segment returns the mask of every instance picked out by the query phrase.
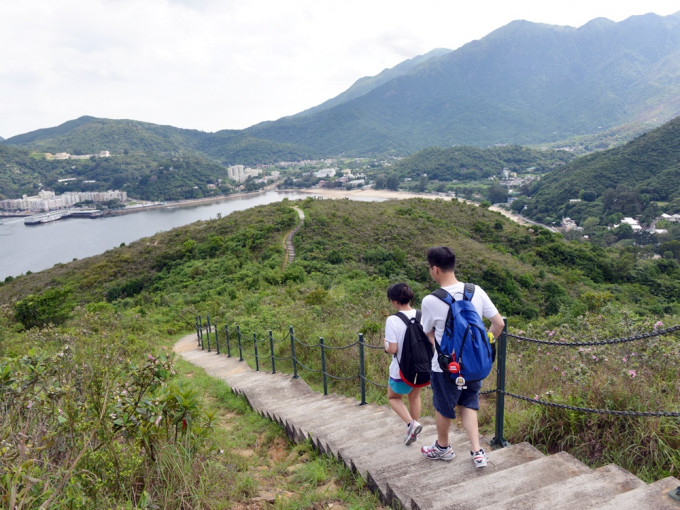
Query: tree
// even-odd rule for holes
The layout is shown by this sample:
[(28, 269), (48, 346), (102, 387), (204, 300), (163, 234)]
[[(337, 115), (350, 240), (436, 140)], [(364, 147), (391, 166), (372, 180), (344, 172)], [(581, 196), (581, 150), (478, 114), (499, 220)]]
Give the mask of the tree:
[(429, 182), (428, 178), (426, 174), (424, 174), (419, 177), (418, 185), (417, 189), (421, 192), (425, 191), (427, 188), (428, 182)]
[(390, 175), (386, 180), (386, 187), (391, 190), (398, 190), (400, 182), (400, 180), (398, 176), (394, 175)]
[(632, 226), (626, 223), (622, 223), (620, 226), (615, 229), (615, 233), (617, 240), (628, 239), (632, 239), (634, 232)]
[(489, 200), (493, 203), (503, 203), (507, 202), (508, 193), (506, 188), (498, 184), (494, 184), (489, 187), (487, 192), (487, 196)]

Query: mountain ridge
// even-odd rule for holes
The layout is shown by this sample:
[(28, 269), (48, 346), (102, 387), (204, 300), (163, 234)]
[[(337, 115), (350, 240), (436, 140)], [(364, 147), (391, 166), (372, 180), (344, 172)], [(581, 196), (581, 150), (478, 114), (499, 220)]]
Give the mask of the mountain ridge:
[[(138, 149), (129, 140), (127, 150), (145, 150), (145, 146), (163, 145), (157, 137), (165, 139), (164, 151), (197, 151), (223, 163), (265, 163), (283, 159), (304, 159), (308, 157), (406, 155), (429, 146), (469, 145), (483, 148), (497, 144), (546, 145), (587, 137), (616, 143), (680, 115), (680, 12), (664, 17), (653, 14), (634, 16), (618, 23), (599, 17), (578, 28), (516, 20), (454, 50), (436, 50), (403, 62), (374, 76), (362, 78), (341, 94), (303, 112), (273, 121), (259, 123), (242, 130), (222, 130), (212, 133), (132, 121), (118, 121), (129, 128), (129, 136), (144, 134), (146, 141)], [(82, 129), (86, 120), (95, 118), (85, 116), (60, 126), (16, 136), (1, 142), (42, 148), (68, 145), (76, 140), (68, 138), (67, 128)], [(81, 147), (69, 147), (74, 152), (92, 147), (84, 139)], [(123, 144), (124, 132), (111, 137)]]

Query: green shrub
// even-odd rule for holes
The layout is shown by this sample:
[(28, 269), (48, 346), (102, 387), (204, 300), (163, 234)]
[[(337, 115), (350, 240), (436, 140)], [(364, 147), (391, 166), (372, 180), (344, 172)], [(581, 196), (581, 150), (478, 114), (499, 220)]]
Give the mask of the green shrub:
[(71, 290), (54, 288), (56, 289), (49, 289), (38, 295), (28, 295), (24, 299), (17, 302), (14, 306), (16, 320), (22, 324), (27, 329), (35, 327), (43, 327), (49, 324), (58, 325), (64, 323), (69, 317), (73, 308), (73, 304), (70, 300), (71, 294)]

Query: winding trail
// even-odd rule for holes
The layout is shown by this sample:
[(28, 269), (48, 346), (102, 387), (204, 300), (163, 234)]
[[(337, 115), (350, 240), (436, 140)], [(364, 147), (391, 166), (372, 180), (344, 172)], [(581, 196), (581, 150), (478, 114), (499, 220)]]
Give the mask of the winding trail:
[(254, 370), (237, 358), (200, 349), (195, 332), (182, 338), (174, 346), (174, 351), (187, 361), (203, 369), (210, 375), (226, 382), (235, 393), (244, 395), (254, 410), (283, 426), (293, 441), (311, 440), (320, 452), (336, 458), (361, 475), (385, 503), (395, 508), (427, 509), (486, 510), (586, 510), (680, 510), (680, 504), (668, 495), (678, 490), (680, 480), (668, 477), (649, 485), (612, 463), (592, 470), (564, 451), (547, 456), (526, 442), (489, 452), (488, 467), (476, 470), (468, 453), (469, 445), (466, 434), (454, 426), (449, 439), (458, 456), (449, 462), (427, 460), (420, 454), (418, 445), (432, 443), (437, 436), (433, 418), (422, 418), (423, 429), (418, 441), (409, 447), (403, 444), (405, 425), (388, 406), (371, 404), (360, 406), (355, 399), (336, 395), (325, 396), (313, 390), (303, 381), (281, 373), (273, 374)]
[(293, 236), (297, 233), (304, 223), (305, 217), (304, 211), (296, 206), (292, 206), (297, 212), (300, 220), (297, 226), (291, 231), (287, 235), (284, 241), (285, 256), (282, 270), (285, 269), (287, 265), (292, 263), (295, 258), (295, 251), (293, 243)]

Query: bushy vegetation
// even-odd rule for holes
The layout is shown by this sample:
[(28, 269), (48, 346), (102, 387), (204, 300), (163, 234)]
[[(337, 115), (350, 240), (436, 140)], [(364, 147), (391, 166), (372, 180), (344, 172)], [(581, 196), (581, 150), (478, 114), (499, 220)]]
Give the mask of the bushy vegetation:
[[(126, 191), (130, 197), (148, 200), (177, 200), (198, 198), (233, 192), (234, 188), (228, 183), (226, 166), (197, 155), (187, 154), (182, 155), (148, 152), (116, 153), (106, 158), (97, 157), (84, 160), (49, 160), (26, 149), (0, 145), (0, 198), (17, 198), (24, 194), (34, 195), (44, 188), (59, 194), (71, 191), (103, 191), (114, 189)], [(208, 184), (216, 185), (221, 180), (220, 188), (208, 188)], [(62, 181), (65, 179), (75, 179), (75, 181)]]
[[(642, 259), (628, 251), (606, 250), (567, 241), (547, 230), (516, 225), (495, 212), (453, 201), (417, 199), (376, 203), (308, 199), (294, 203), (305, 211), (306, 221), (295, 237), (296, 260), (284, 268), (283, 238), (299, 221), (288, 200), (155, 235), (94, 257), (10, 280), (1, 285), (0, 362), (2, 405), (13, 412), (3, 414), (3, 499), (27, 506), (41, 502), (82, 507), (156, 504), (182, 493), (188, 509), (206, 494), (184, 493), (196, 481), (172, 462), (219, 470), (214, 455), (215, 418), (197, 403), (195, 391), (175, 377), (167, 352), (176, 336), (193, 331), (195, 316), (209, 313), (223, 340), (225, 325), (233, 336), (237, 325), (247, 338), (284, 337), (293, 325), (296, 337), (312, 345), (322, 336), (328, 346), (342, 346), (354, 342), (360, 332), (369, 344), (379, 345), (385, 318), (391, 311), (384, 292), (391, 282), (409, 281), (419, 300), (434, 288), (424, 259), (428, 246), (450, 244), (459, 256), (458, 278), (484, 286), (514, 329), (537, 335), (546, 330), (565, 338), (621, 336), (652, 327), (657, 320), (678, 324), (679, 264), (667, 259)], [(677, 375), (673, 364), (662, 365), (663, 356), (677, 356), (677, 335), (644, 344), (633, 352), (577, 353), (578, 359), (561, 359), (556, 372), (542, 350), (516, 345), (511, 350), (510, 390), (543, 397), (548, 390), (557, 401), (627, 409), (673, 410)], [(510, 440), (529, 439), (551, 450), (565, 446), (596, 463), (623, 456), (611, 441), (602, 440), (595, 449), (592, 432), (614, 424), (606, 418), (593, 419), (509, 403), (507, 416)], [(672, 423), (660, 420), (615, 423), (623, 446), (640, 445), (634, 457), (643, 476), (653, 478), (664, 473), (678, 474), (676, 458), (670, 452), (678, 447), (668, 434), (678, 435)], [(339, 377), (357, 373), (356, 351), (328, 350), (328, 370)], [(372, 349), (365, 358), (369, 380), (383, 382), (389, 358)], [(330, 389), (358, 396), (356, 382), (338, 381)], [(318, 349), (300, 349), (297, 354), (311, 367), (318, 361)], [(490, 404), (483, 407), (482, 425), (489, 428), (493, 415)], [(52, 318), (46, 303), (68, 303)], [(244, 483), (240, 498), (254, 494), (247, 480), (231, 477)], [(370, 400), (385, 399), (381, 388), (370, 388)], [(585, 355), (611, 359), (612, 365), (599, 363)], [(319, 376), (304, 374), (312, 385), (320, 385)], [(628, 356), (624, 370), (612, 360)], [(646, 433), (653, 433), (658, 440), (639, 442)]]
[(449, 148), (430, 147), (395, 162), (391, 167), (398, 176), (417, 179), (424, 174), (430, 179), (447, 182), (456, 180), (475, 181), (494, 176), (499, 178), (504, 168), (511, 172), (524, 173), (529, 169), (537, 175), (544, 174), (574, 159), (575, 155), (567, 151), (555, 150), (538, 150), (517, 146), (509, 146), (493, 147), (484, 149), (473, 147), (458, 146)]
[(680, 211), (680, 168), (678, 161), (680, 150), (680, 116), (654, 130), (647, 133), (620, 147), (582, 157), (548, 175), (533, 186), (529, 193), (530, 198), (513, 204), (515, 210), (543, 222), (559, 222), (565, 215), (576, 220), (580, 226), (606, 226), (619, 222), (623, 216), (641, 217), (641, 222), (647, 224), (663, 212), (671, 214)]
[[(676, 365), (667, 362), (680, 354), (680, 334), (676, 332), (644, 339), (615, 344), (575, 347), (539, 344), (510, 339), (507, 369), (508, 391), (549, 403), (603, 410), (613, 410), (637, 412), (679, 412), (677, 397), (680, 391)], [(528, 440), (548, 452), (566, 450), (593, 466), (615, 463), (649, 482), (671, 475), (677, 477), (680, 473), (680, 425), (677, 418), (664, 417), (622, 416), (576, 411), (572, 409), (537, 405), (506, 397), (506, 411), (509, 424), (507, 438), (512, 442)], [(650, 316), (642, 317), (618, 310), (609, 304), (608, 295), (596, 296), (587, 295), (586, 299), (591, 310), (576, 321), (568, 322), (554, 318), (534, 322), (516, 334), (547, 341), (574, 343), (624, 338), (641, 333), (653, 333), (678, 324), (676, 315), (671, 325)]]

